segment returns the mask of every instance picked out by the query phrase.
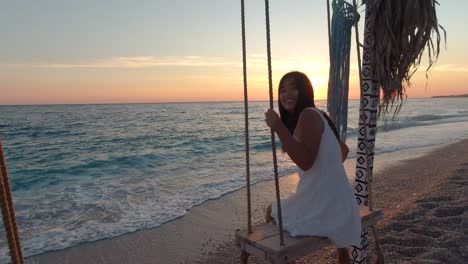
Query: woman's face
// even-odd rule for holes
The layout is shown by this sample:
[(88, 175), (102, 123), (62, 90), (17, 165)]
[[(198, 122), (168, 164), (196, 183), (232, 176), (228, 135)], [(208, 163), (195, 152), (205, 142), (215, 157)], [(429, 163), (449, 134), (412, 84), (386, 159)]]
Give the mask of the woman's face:
[(279, 88), (279, 99), (281, 104), (288, 112), (293, 113), (297, 105), (299, 92), (296, 86), (295, 80), (292, 78), (286, 78), (283, 82), (281, 86)]

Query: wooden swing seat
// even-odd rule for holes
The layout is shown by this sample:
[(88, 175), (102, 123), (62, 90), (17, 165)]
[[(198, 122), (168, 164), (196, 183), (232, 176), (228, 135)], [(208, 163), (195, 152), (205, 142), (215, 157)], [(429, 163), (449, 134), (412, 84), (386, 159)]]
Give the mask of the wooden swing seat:
[[(235, 235), (236, 239), (236, 243), (240, 248), (244, 254), (252, 255), (264, 260), (268, 263), (277, 264), (285, 264), (331, 244), (331, 242), (328, 238), (315, 236), (293, 237), (286, 231), (283, 232), (284, 246), (280, 246), (280, 240), (279, 229), (274, 223), (270, 222), (259, 225), (252, 228), (252, 233), (249, 234), (247, 230), (237, 230)], [(383, 218), (383, 214), (380, 209), (369, 210), (366, 206), (359, 209), (362, 221), (362, 227), (367, 228), (374, 225)]]

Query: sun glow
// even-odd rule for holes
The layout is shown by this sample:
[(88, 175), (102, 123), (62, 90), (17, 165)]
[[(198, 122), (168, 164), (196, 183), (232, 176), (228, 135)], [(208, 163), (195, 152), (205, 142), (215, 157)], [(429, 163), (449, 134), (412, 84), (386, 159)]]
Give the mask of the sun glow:
[(314, 96), (316, 100), (325, 100), (327, 97), (327, 91), (328, 81), (328, 77), (326, 77), (318, 75), (319, 76), (313, 76), (309, 77), (311, 80), (312, 84), (314, 88)]

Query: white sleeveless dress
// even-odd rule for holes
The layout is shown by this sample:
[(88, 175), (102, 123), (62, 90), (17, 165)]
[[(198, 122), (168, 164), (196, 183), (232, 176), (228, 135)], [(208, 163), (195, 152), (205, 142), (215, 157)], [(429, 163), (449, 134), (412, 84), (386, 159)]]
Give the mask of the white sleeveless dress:
[[(327, 121), (318, 109), (310, 107), (303, 111), (315, 111), (320, 115), (324, 127), (317, 156), (312, 167), (305, 171), (298, 168), (299, 180), (296, 191), (286, 198), (281, 200), (283, 228), (293, 236), (322, 236), (327, 237), (338, 247), (347, 247), (360, 244), (361, 232), (361, 221), (358, 206), (344, 169), (341, 158), (341, 149), (339, 143)], [(278, 222), (276, 200), (272, 205), (272, 216), (277, 224)]]

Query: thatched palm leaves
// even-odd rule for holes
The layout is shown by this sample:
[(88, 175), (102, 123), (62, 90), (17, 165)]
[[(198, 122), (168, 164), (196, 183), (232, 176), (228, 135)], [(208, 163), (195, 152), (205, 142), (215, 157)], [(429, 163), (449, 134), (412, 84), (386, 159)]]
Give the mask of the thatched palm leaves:
[(406, 88), (411, 85), (410, 79), (420, 65), (421, 60), (424, 50), (427, 50), (429, 62), (428, 70), (437, 59), (440, 51), (440, 33), (439, 28), (443, 31), (445, 37), (445, 31), (438, 23), (436, 12), (437, 1), (433, 0), (364, 0), (366, 7), (375, 10), (369, 18), (374, 26), (371, 30), (374, 37), (374, 42), (370, 44), (373, 56), (372, 58), (374, 73), (374, 78), (379, 81), (383, 94), (380, 106), (380, 113), (385, 114), (394, 108), (394, 114), (397, 114), (406, 95)]

